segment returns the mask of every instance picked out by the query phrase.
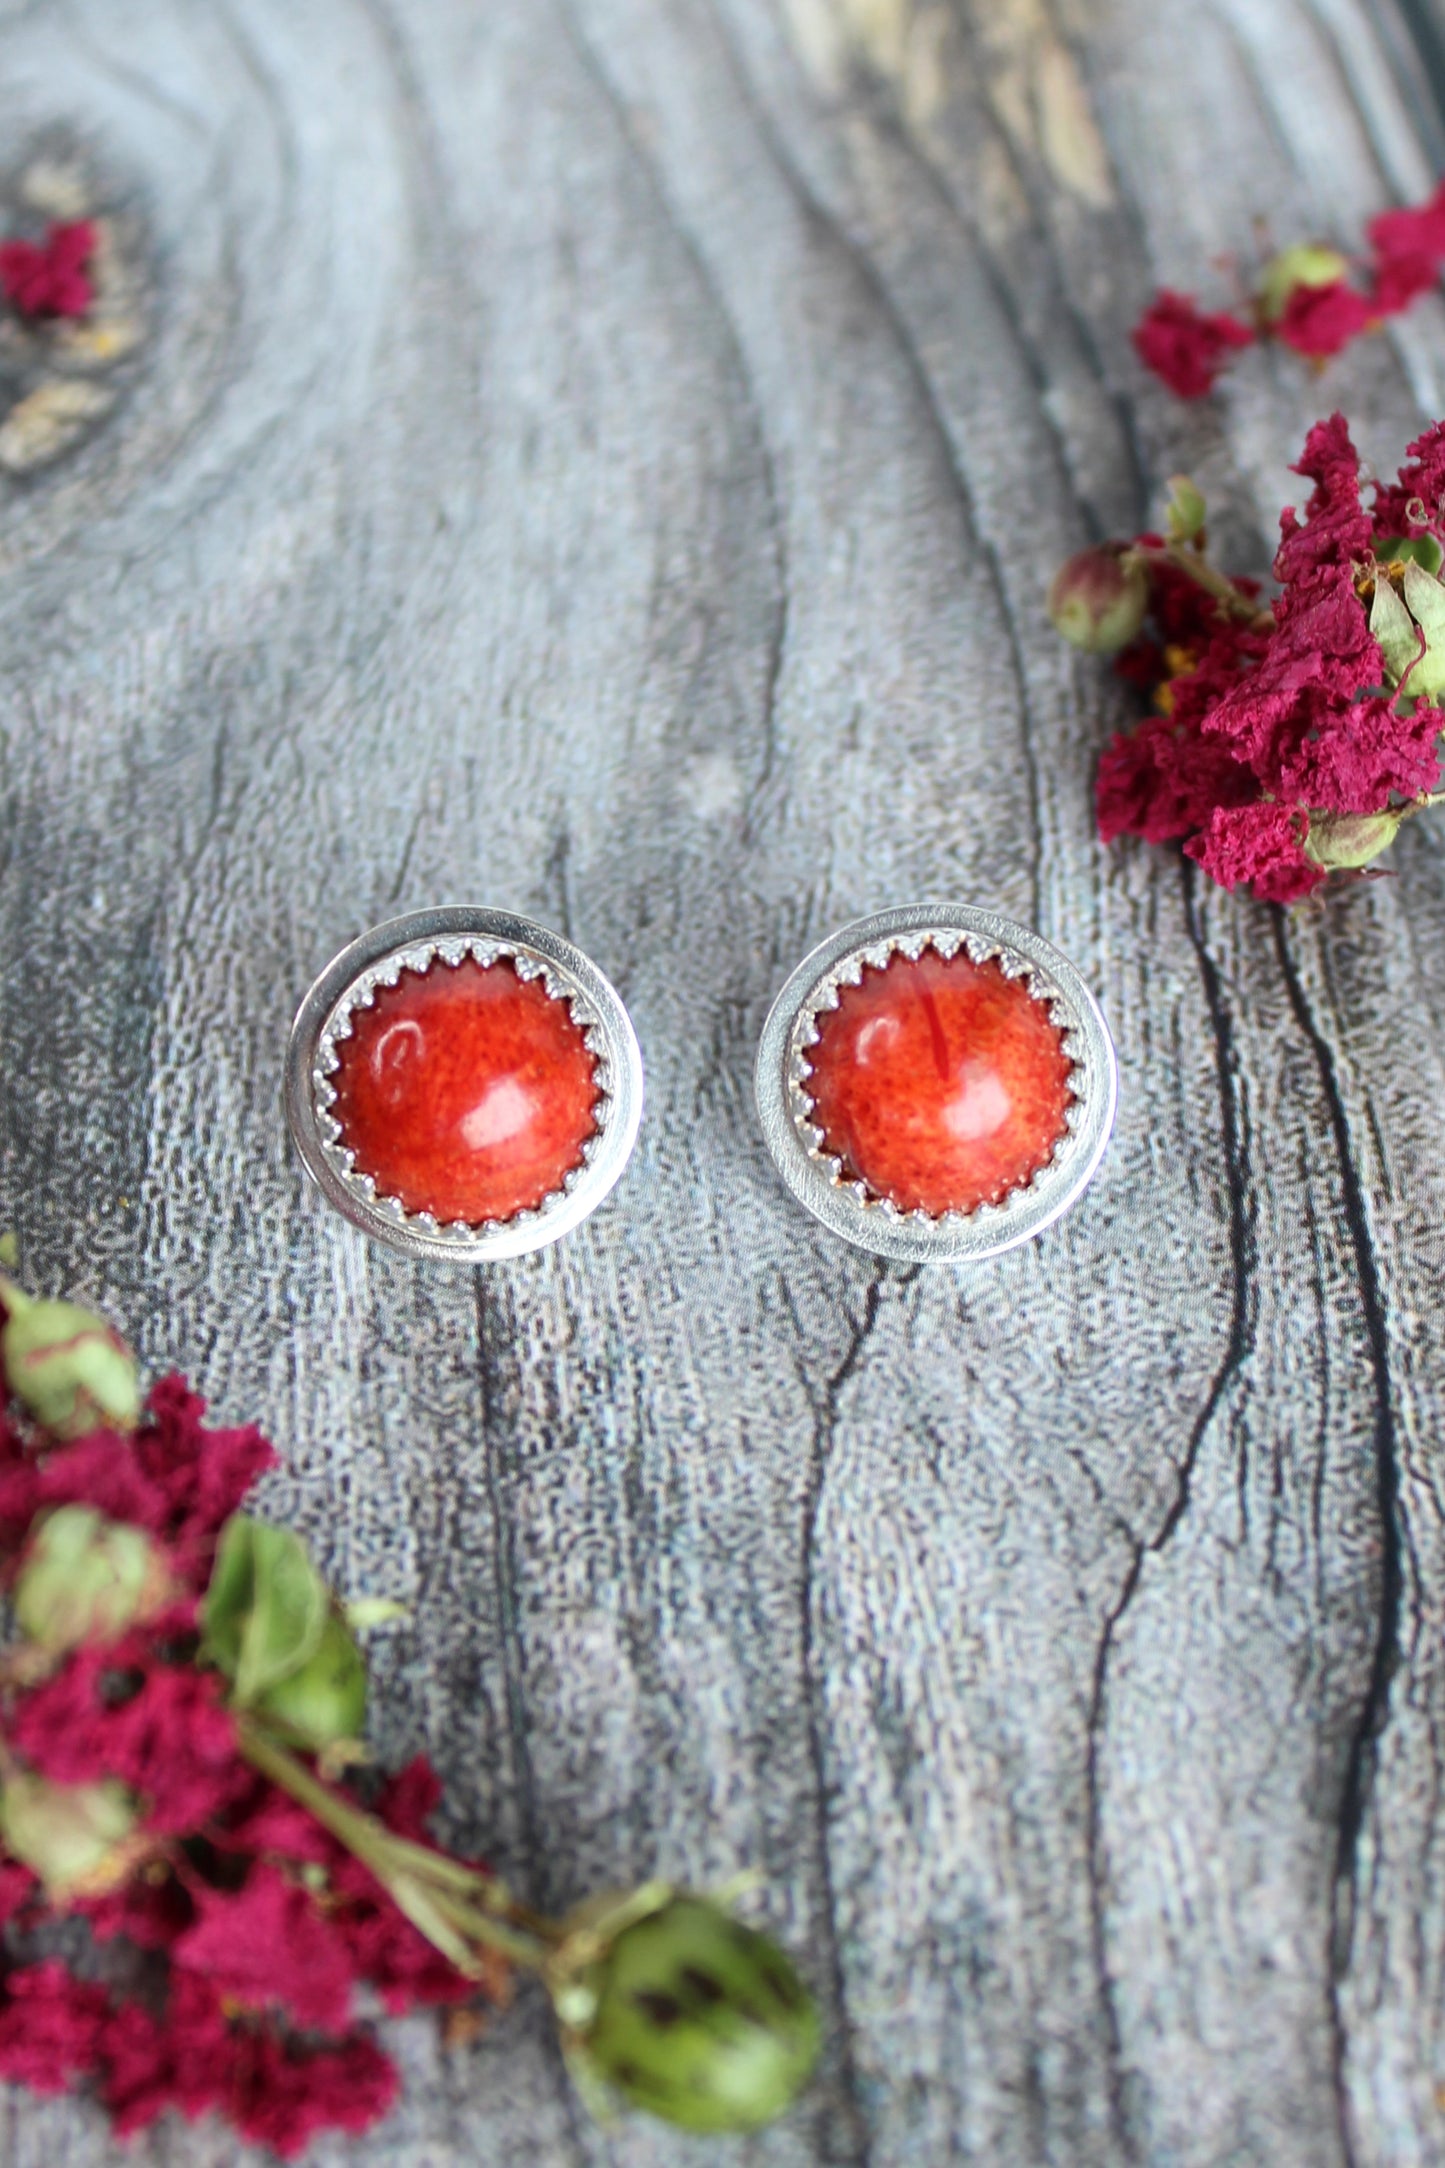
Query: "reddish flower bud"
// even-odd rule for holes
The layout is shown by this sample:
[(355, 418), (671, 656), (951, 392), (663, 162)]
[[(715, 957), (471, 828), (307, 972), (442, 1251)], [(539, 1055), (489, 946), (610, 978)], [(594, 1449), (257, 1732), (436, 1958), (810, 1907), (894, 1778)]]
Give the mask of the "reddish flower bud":
[(1089, 653), (1114, 653), (1128, 645), (1140, 632), (1148, 609), (1149, 583), (1142, 564), (1117, 544), (1103, 544), (1077, 553), (1060, 568), (1049, 590), (1048, 611), (1053, 625), (1071, 644)]

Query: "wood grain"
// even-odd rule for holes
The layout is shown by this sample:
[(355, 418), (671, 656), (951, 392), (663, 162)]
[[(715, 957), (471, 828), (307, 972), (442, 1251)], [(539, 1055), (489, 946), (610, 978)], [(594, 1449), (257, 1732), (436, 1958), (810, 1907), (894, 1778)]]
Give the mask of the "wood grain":
[[(655, 1870), (701, 1880), (761, 1867), (760, 1911), (802, 1956), (831, 2021), (825, 2071), (788, 2123), (729, 2155), (752, 2164), (1386, 2168), (1444, 2162), (1445, 1487), (1438, 1468), (1445, 1274), (1445, 830), (1413, 823), (1389, 880), (1290, 919), (1204, 887), (1168, 853), (1096, 845), (1089, 777), (1121, 697), (1049, 636), (1038, 598), (1054, 562), (1088, 535), (1133, 529), (1180, 467), (1208, 490), (1231, 561), (1262, 568), (1307, 422), (1340, 404), (1379, 469), (1445, 404), (1445, 308), (1437, 296), (1314, 382), (1290, 360), (1252, 353), (1213, 402), (1185, 409), (1142, 378), (1126, 333), (1155, 283), (1225, 294), (1214, 257), (1319, 232), (1353, 242), (1374, 208), (1423, 194), (1444, 151), (1445, 15), (1377, 0), (339, 0), (15, 0), (0, 9), (0, 90), (11, 147), (67, 130), (142, 219), (156, 250), (152, 349), (125, 406), (69, 463), (0, 490), (0, 1201), (35, 1281), (111, 1305), (156, 1367), (181, 1362), (228, 1417), (258, 1416), (287, 1457), (268, 1502), (307, 1529), (346, 1592), (400, 1595), (413, 1617), (379, 1641), (378, 1732), (389, 1758), (426, 1746), (447, 1778), (452, 1827), (547, 1907)], [(1039, 926), (1097, 986), (1121, 1049), (1122, 1113), (1112, 1156), (1077, 1213), (1025, 1252), (959, 1275), (884, 1267), (829, 1243), (776, 1185), (750, 1110), (750, 1055), (771, 995), (806, 945), (848, 916), (932, 893), (992, 904)], [(393, 909), (466, 898), (527, 910), (577, 939), (624, 991), (646, 1050), (649, 1103), (637, 1159), (608, 1207), (557, 1250), (478, 1274), (408, 1264), (366, 1244), (305, 1192), (279, 1122), (281, 1051), (295, 998), (342, 941)], [(600, 2131), (570, 2101), (541, 2007), (526, 1998), (476, 2046), (446, 2055), (425, 2022), (392, 2029), (409, 2088), (394, 2122), (327, 2160), (673, 2168), (705, 2150), (640, 2122)], [(3, 2110), (6, 2161), (89, 2168), (112, 2151), (92, 2110), (24, 2098)], [(193, 2168), (238, 2157), (209, 2127), (165, 2130), (126, 2158)]]

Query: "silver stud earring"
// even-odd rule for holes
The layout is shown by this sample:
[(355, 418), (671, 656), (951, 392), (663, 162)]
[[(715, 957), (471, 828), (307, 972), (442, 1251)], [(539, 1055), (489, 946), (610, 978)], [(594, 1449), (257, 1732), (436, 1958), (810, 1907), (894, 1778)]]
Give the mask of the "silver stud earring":
[(287, 1121), (305, 1167), (333, 1206), (369, 1234), (414, 1256), (470, 1263), (513, 1257), (551, 1243), (586, 1219), (617, 1182), (633, 1149), (641, 1116), (643, 1080), (639, 1046), (623, 1003), (603, 973), (571, 943), (527, 918), (481, 907), (439, 907), (391, 920), (364, 933), (331, 961), (304, 998), (292, 1029), (286, 1064)]
[(769, 1013), (758, 1052), (755, 1092), (765, 1139), (785, 1184), (834, 1233), (883, 1257), (913, 1261), (962, 1261), (989, 1258), (1039, 1233), (1073, 1205), (1100, 1164), (1112, 1128), (1118, 1088), (1114, 1049), (1099, 1007), (1075, 968), (1040, 936), (985, 909), (920, 903), (847, 924), (818, 947), (792, 973)]

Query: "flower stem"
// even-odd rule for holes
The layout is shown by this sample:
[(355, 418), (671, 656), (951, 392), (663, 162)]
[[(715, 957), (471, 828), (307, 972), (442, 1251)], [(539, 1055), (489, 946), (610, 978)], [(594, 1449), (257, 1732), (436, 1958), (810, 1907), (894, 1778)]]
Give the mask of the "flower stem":
[(541, 1970), (549, 1959), (559, 1932), (512, 1902), (503, 1885), (494, 1878), (402, 1837), (327, 1785), (253, 1719), (237, 1713), (238, 1744), (250, 1764), (305, 1808), (377, 1878), (423, 1934), (464, 1970), (466, 1952), (458, 1937), (471, 1939), (530, 1969)]
[(1157, 548), (1136, 546), (1133, 555), (1147, 567), (1165, 562), (1207, 592), (1227, 614), (1261, 631), (1272, 630), (1274, 623), (1272, 611), (1261, 610), (1254, 600), (1240, 593), (1230, 580), (1209, 563), (1200, 552), (1182, 543), (1169, 543)]

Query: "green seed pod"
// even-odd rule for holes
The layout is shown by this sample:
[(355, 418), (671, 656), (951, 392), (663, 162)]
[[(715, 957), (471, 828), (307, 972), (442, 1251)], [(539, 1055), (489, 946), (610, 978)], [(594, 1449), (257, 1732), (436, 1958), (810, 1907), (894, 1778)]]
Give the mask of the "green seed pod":
[(138, 1807), (126, 1788), (114, 1779), (74, 1786), (55, 1783), (34, 1773), (21, 1771), (7, 1778), (0, 1790), (0, 1838), (11, 1855), (39, 1875), (51, 1900), (58, 1903), (101, 1894), (125, 1880), (137, 1863), (144, 1847), (136, 1842)]
[(1048, 594), (1048, 614), (1056, 630), (1073, 645), (1088, 653), (1107, 654), (1119, 651), (1139, 634), (1147, 613), (1149, 597), (1148, 577), (1141, 563), (1126, 555), (1121, 545), (1107, 544), (1083, 550), (1067, 560), (1056, 575)]
[(754, 2130), (784, 2113), (809, 2075), (819, 2048), (819, 2022), (813, 2002), (792, 1964), (774, 1944), (708, 1899), (680, 1892), (624, 1926), (575, 1981), (557, 1992), (560, 2013), (575, 2024), (569, 2048), (584, 2073), (612, 2088), (629, 2103), (683, 2129), (715, 2133)]
[(0, 1353), (8, 1386), (41, 1427), (60, 1440), (74, 1439), (104, 1426), (128, 1432), (138, 1423), (142, 1402), (135, 1357), (105, 1319), (95, 1313), (63, 1300), (35, 1300), (8, 1279), (0, 1277), (0, 1296), (8, 1315), (0, 1335)]
[(1361, 816), (1318, 814), (1311, 815), (1304, 846), (1307, 855), (1327, 871), (1350, 871), (1362, 869), (1380, 855), (1394, 842), (1408, 809), (1404, 807)]
[(334, 1612), (327, 1621), (316, 1649), (303, 1666), (269, 1689), (256, 1704), (258, 1712), (294, 1735), (300, 1743), (318, 1750), (344, 1739), (356, 1739), (364, 1726), (367, 1692), (367, 1676), (364, 1661), (345, 1620)]
[(169, 1597), (170, 1583), (163, 1558), (143, 1529), (108, 1520), (91, 1507), (72, 1503), (52, 1511), (36, 1524), (14, 1586), (13, 1601), (17, 1623), (27, 1638), (49, 1652), (60, 1653), (88, 1642), (114, 1639), (133, 1623), (155, 1614)]

